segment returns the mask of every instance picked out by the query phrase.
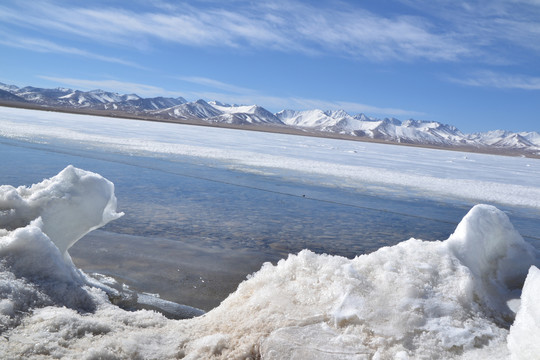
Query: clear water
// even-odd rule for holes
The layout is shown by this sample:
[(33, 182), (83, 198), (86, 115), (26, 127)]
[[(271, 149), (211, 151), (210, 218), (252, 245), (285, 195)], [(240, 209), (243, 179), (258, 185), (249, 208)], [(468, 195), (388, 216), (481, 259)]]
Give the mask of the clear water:
[[(474, 204), (450, 199), (429, 199), (402, 189), (365, 190), (361, 186), (345, 187), (324, 184), (325, 179), (307, 178), (301, 173), (249, 172), (219, 163), (186, 157), (155, 158), (103, 152), (70, 143), (40, 144), (0, 139), (0, 184), (30, 185), (56, 174), (69, 164), (101, 174), (115, 184), (119, 210), (127, 214), (78, 242), (70, 251), (76, 264), (88, 273), (97, 272), (110, 275), (136, 290), (157, 293), (167, 299), (207, 309), (214, 307), (236, 288), (237, 284), (267, 261), (275, 262), (291, 253), (307, 248), (317, 252), (353, 257), (414, 237), (426, 240), (446, 239), (460, 220)], [(536, 209), (503, 208), (525, 238), (540, 248), (538, 214)]]

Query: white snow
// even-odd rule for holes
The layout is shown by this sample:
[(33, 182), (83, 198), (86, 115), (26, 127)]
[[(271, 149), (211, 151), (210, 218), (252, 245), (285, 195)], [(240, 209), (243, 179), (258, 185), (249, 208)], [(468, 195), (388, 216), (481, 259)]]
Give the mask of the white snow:
[[(287, 110), (280, 111), (277, 115), (281, 121), (288, 125), (303, 127), (313, 128), (334, 126), (338, 121), (343, 119), (352, 120), (352, 117), (348, 116), (338, 116), (342, 114), (336, 114), (331, 112), (327, 112), (317, 109), (312, 110), (301, 111)], [(360, 124), (360, 121), (356, 122)]]
[(538, 340), (540, 337), (540, 307), (537, 305), (540, 304), (540, 270), (533, 265), (530, 269), (524, 285), (521, 300), (521, 306), (516, 316), (514, 324), (512, 325), (508, 339), (508, 346), (512, 353), (512, 359), (534, 359), (539, 357), (540, 351), (540, 343)]
[(0, 109), (0, 136), (36, 142), (63, 140), (79, 142), (102, 149), (149, 156), (188, 156), (216, 160), (225, 165), (248, 171), (256, 171), (270, 167), (274, 172), (287, 171), (298, 171), (310, 176), (323, 176), (327, 183), (342, 186), (369, 188), (382, 185), (388, 188), (401, 187), (431, 197), (446, 197), (475, 201), (540, 208), (540, 160), (536, 159), (500, 156), (361, 142), (306, 137), (217, 128), (149, 122), (6, 108)]
[[(305, 250), (273, 265), (268, 263), (245, 281), (219, 306), (203, 316), (186, 320), (169, 320), (152, 311), (127, 312), (110, 303), (105, 293), (110, 288), (76, 269), (67, 254), (68, 246), (85, 233), (117, 217), (113, 185), (101, 176), (69, 166), (57, 176), (30, 187), (0, 186), (0, 334), (0, 358), (168, 359), (172, 358), (261, 359), (306, 358), (329, 359), (408, 359), (427, 358), (462, 359), (539, 359), (537, 343), (540, 308), (538, 297), (540, 274), (537, 253), (516, 231), (505, 214), (492, 206), (478, 205), (469, 212), (448, 240), (431, 242), (413, 239), (352, 259), (315, 253)], [(523, 281), (524, 285), (520, 309), (514, 322), (514, 312), (506, 304), (519, 301)]]
[(219, 104), (216, 102), (212, 102), (214, 103), (210, 103), (211, 106), (223, 112), (224, 113), (232, 114), (237, 113), (241, 113), (254, 114), (257, 109), (257, 105), (247, 105), (239, 106), (227, 105)]

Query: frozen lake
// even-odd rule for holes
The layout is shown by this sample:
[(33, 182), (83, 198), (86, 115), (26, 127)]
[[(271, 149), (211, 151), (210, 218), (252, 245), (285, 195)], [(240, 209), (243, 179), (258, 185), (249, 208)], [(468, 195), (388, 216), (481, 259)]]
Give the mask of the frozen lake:
[[(2, 109), (0, 152), (2, 159), (0, 184), (29, 185), (54, 175), (69, 164), (101, 174), (115, 184), (119, 211), (125, 212), (125, 216), (90, 234), (70, 250), (76, 264), (89, 273), (96, 272), (112, 276), (136, 290), (160, 294), (163, 298), (209, 310), (217, 305), (249, 274), (259, 269), (263, 262), (273, 262), (304, 249), (352, 258), (413, 237), (428, 240), (446, 239), (469, 209), (478, 202), (492, 203), (506, 211), (514, 225), (527, 240), (539, 247), (538, 198), (522, 199), (521, 191), (538, 191), (540, 161), (532, 159), (512, 158), (375, 144), (210, 128), (111, 119), (10, 109)], [(507, 189), (492, 201), (492, 190), (501, 186)], [(514, 192), (519, 201), (510, 198)]]
[(446, 204), (425, 199), (421, 201), (395, 193), (395, 198), (383, 197), (349, 189), (313, 185), (294, 180), (242, 172), (181, 161), (178, 157), (173, 161), (85, 151), (81, 149), (62, 148), (52, 145), (30, 144), (17, 141), (3, 141), (0, 145), (0, 152), (5, 160), (0, 180), (2, 184), (31, 185), (58, 172), (68, 164), (100, 173), (115, 183), (119, 211), (125, 212), (125, 216), (86, 236), (70, 250), (76, 264), (88, 273), (97, 272), (112, 276), (136, 290), (159, 294), (164, 298), (185, 304), (194, 304), (207, 310), (216, 306), (249, 274), (259, 269), (263, 262), (278, 260), (306, 248), (319, 253), (338, 254), (351, 258), (412, 237), (435, 240), (447, 238), (470, 207), (465, 204)]

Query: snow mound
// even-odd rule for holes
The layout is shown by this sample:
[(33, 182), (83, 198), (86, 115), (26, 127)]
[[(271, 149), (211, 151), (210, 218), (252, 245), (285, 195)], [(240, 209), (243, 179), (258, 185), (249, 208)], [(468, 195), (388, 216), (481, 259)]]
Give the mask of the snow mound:
[[(199, 358), (326, 359), (397, 359), (420, 358), (465, 359), (483, 358), (498, 359), (532, 359), (540, 353), (536, 340), (540, 333), (540, 311), (538, 299), (540, 284), (537, 253), (516, 231), (505, 214), (492, 206), (477, 205), (467, 214), (448, 240), (429, 242), (413, 239), (352, 259), (304, 251), (273, 264), (267, 263), (245, 281), (218, 307), (203, 316), (185, 320), (169, 320), (154, 311), (127, 312), (112, 304), (103, 291), (106, 286), (88, 277), (73, 265), (67, 251), (74, 242), (89, 231), (118, 217), (113, 184), (100, 176), (70, 166), (53, 178), (28, 188), (0, 186), (0, 358), (104, 358), (127, 359)], [(142, 299), (143, 303), (155, 307), (164, 306), (154, 299)]]
[[(208, 314), (208, 321), (215, 316), (228, 326), (226, 333), (236, 333), (232, 338), (245, 340), (254, 334), (264, 334), (260, 340), (260, 350), (264, 359), (293, 358), (317, 358), (328, 359), (416, 357), (437, 358), (451, 358), (478, 351), (488, 352), (494, 347), (504, 347), (507, 330), (513, 320), (513, 314), (505, 303), (515, 296), (515, 288), (525, 279), (528, 267), (536, 261), (533, 248), (523, 241), (511, 225), (505, 214), (491, 206), (480, 205), (472, 209), (450, 238), (443, 242), (428, 242), (412, 239), (351, 260), (330, 255), (318, 255), (306, 250), (281, 261), (275, 266), (267, 264), (216, 309)], [(244, 345), (233, 341), (231, 348), (237, 351)], [(242, 323), (233, 320), (243, 316)]]

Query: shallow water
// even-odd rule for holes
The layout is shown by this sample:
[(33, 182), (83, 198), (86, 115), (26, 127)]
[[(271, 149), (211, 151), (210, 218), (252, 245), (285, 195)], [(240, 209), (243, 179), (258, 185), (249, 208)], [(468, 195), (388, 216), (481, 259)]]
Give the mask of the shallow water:
[[(127, 213), (124, 217), (85, 237), (70, 250), (76, 264), (88, 273), (97, 272), (110, 275), (137, 290), (160, 294), (163, 298), (208, 309), (215, 307), (249, 274), (259, 269), (263, 262), (277, 260), (305, 248), (318, 252), (353, 257), (413, 237), (428, 240), (446, 239), (473, 204), (452, 199), (428, 199), (404, 189), (390, 189), (373, 187), (324, 185), (325, 179), (292, 172), (263, 171), (256, 173), (214, 161), (178, 156), (163, 158), (132, 156), (99, 151), (68, 143), (31, 143), (0, 139), (0, 154), (2, 161), (0, 184), (29, 185), (54, 175), (69, 164), (101, 174), (115, 184), (119, 210)], [(500, 207), (508, 212), (513, 223), (526, 239), (538, 246), (539, 225), (535, 218), (537, 210)]]

